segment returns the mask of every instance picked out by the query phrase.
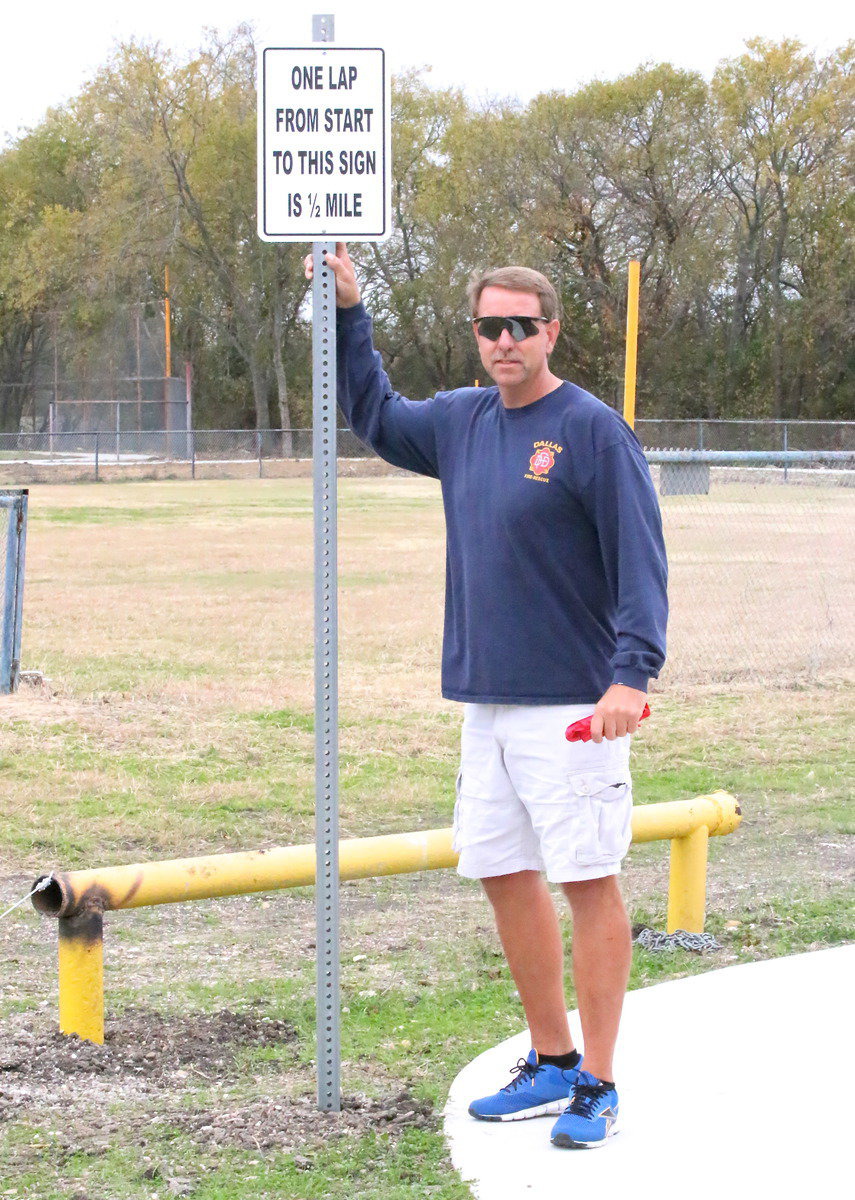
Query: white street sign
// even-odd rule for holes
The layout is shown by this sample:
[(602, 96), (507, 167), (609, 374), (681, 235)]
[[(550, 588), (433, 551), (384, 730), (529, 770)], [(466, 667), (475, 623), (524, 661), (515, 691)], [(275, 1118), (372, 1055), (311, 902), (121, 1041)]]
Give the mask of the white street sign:
[(390, 98), (384, 50), (374, 48), (342, 48), (320, 45), (300, 48), (265, 47), (259, 55), (258, 90), (258, 233), (267, 241), (382, 240), (390, 233)]

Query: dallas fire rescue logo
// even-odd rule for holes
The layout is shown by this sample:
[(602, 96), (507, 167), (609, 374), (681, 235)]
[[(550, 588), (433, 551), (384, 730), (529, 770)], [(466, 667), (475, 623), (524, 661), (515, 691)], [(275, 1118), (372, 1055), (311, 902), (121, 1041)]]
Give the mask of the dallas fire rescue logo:
[(550, 441), (535, 441), (534, 446), (534, 452), (529, 460), (530, 472), (526, 473), (525, 478), (538, 482), (549, 483), (548, 475), (556, 460), (555, 455), (563, 452), (563, 447)]
[(555, 457), (551, 449), (547, 448), (541, 448), (534, 453), (530, 459), (530, 466), (533, 473), (539, 476), (547, 474), (555, 462)]

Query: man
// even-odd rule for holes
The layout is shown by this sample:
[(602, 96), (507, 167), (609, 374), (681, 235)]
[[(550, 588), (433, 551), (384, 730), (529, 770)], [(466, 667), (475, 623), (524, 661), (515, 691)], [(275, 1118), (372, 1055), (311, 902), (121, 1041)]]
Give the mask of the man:
[[(514, 266), (486, 273), (470, 285), (473, 328), (482, 362), (496, 387), (459, 389), (416, 403), (394, 393), (371, 341), (371, 326), (346, 248), (341, 242), (327, 259), (337, 284), (339, 402), (353, 430), (389, 462), (441, 480), (447, 527), (446, 607), (442, 683), (444, 697), (465, 703), (454, 832), (460, 874), (481, 880), (528, 1020), (533, 1048), (509, 1085), (469, 1106), (473, 1117), (501, 1122), (561, 1113), (551, 1132), (554, 1145), (571, 1148), (604, 1145), (619, 1110), (612, 1059), (631, 959), (631, 935), (616, 877), (630, 841), (631, 795), (628, 746), (645, 706), (647, 684), (664, 662), (666, 563), (658, 505), (643, 453), (632, 431), (612, 409), (549, 370), (559, 328), (557, 295), (544, 275)], [(543, 873), (563, 890), (572, 908), (574, 977), (584, 1041), (584, 1064), (572, 1041), (566, 1016), (561, 928)], [(564, 736), (569, 723), (591, 716), (591, 741), (569, 743)]]

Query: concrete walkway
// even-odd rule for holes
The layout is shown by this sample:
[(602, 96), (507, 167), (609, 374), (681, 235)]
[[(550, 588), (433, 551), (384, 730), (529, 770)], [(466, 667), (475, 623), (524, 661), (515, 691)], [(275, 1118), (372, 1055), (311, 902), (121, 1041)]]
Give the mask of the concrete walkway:
[[(446, 1109), (445, 1129), (454, 1163), (479, 1200), (602, 1200), (640, 1198), (710, 1200), (835, 1198), (853, 1194), (855, 1023), (855, 945), (723, 969), (631, 992), (626, 999), (616, 1070), (621, 1107), (620, 1132), (599, 1150), (561, 1150), (549, 1144), (552, 1117), (504, 1124), (478, 1122), (467, 1115), (468, 1102), (510, 1081), (510, 1068), (530, 1050), (527, 1030), (479, 1056), (454, 1080)], [(569, 1014), (574, 1037), (582, 1041), (576, 1012)]]

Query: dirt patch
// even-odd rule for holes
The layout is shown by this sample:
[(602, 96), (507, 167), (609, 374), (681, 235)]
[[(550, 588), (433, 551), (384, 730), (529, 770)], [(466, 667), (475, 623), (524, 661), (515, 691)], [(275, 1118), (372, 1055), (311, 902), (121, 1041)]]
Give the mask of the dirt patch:
[(236, 1054), (242, 1048), (278, 1046), (296, 1041), (295, 1029), (286, 1021), (244, 1012), (226, 1010), (213, 1014), (199, 1014), (188, 1017), (167, 1016), (138, 1009), (106, 1022), (104, 1046), (57, 1033), (39, 1036), (25, 1029), (13, 1030), (0, 1049), (0, 1120), (21, 1106), (31, 1106), (37, 1094), (48, 1108), (57, 1103), (69, 1087), (76, 1088), (84, 1077), (96, 1077), (148, 1091), (169, 1087), (193, 1074), (204, 1080), (227, 1078), (235, 1072)]
[[(167, 1163), (172, 1140), (181, 1134), (195, 1143), (194, 1164), (203, 1171), (213, 1169), (223, 1149), (292, 1154), (299, 1169), (312, 1170), (312, 1153), (333, 1138), (362, 1135), (371, 1128), (396, 1134), (406, 1127), (435, 1129), (438, 1123), (431, 1104), (394, 1082), (379, 1098), (358, 1094), (343, 1097), (340, 1113), (318, 1112), (314, 1095), (298, 1094), (298, 1081), (310, 1082), (304, 1071), (279, 1061), (274, 1075), (249, 1077), (237, 1060), (240, 1049), (289, 1045), (297, 1039), (290, 1023), (254, 1013), (226, 1010), (184, 1018), (135, 1009), (107, 1023), (105, 1045), (99, 1046), (57, 1033), (37, 1036), (22, 1028), (12, 1029), (0, 1048), (0, 1121), (43, 1130), (30, 1144), (19, 1144), (12, 1155), (17, 1168), (32, 1168), (48, 1146), (59, 1164), (76, 1155), (99, 1156), (119, 1142), (135, 1142), (150, 1149), (143, 1178), (166, 1185), (169, 1194), (191, 1194), (196, 1181)], [(210, 1100), (203, 1106), (193, 1103), (199, 1088), (209, 1089)], [(180, 1099), (189, 1090), (188, 1104)]]
[(170, 1123), (188, 1133), (199, 1143), (248, 1149), (273, 1150), (289, 1153), (324, 1142), (331, 1136), (362, 1133), (371, 1127), (393, 1131), (407, 1127), (436, 1128), (437, 1120), (430, 1102), (414, 1097), (406, 1088), (378, 1098), (359, 1095), (342, 1097), (341, 1113), (319, 1112), (313, 1097), (279, 1097), (259, 1100), (228, 1110), (219, 1109), (200, 1112), (170, 1115)]

